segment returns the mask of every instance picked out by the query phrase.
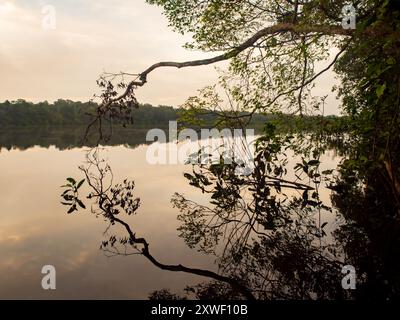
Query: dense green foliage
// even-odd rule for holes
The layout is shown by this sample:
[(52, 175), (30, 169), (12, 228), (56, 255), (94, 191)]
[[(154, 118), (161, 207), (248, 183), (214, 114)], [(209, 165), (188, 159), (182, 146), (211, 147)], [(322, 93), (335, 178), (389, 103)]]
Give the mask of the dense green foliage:
[[(0, 128), (5, 129), (11, 127), (56, 127), (61, 128), (75, 126), (87, 126), (96, 107), (97, 106), (93, 104), (60, 99), (51, 105), (47, 102), (33, 103), (22, 100), (0, 103)], [(347, 118), (334, 116), (323, 117), (317, 116), (309, 116), (301, 117), (294, 115), (254, 114), (250, 122), (247, 127), (256, 129), (256, 131), (260, 131), (268, 121), (275, 123), (281, 132), (315, 131), (323, 126), (328, 132), (340, 132), (347, 129)], [(182, 116), (182, 109), (176, 109), (171, 107), (163, 106), (154, 107), (148, 104), (145, 104), (134, 110), (132, 116), (134, 121), (128, 128), (151, 128), (160, 127), (167, 128), (169, 121), (179, 121), (182, 126), (190, 126), (193, 128), (212, 127), (217, 122), (219, 118), (217, 114), (208, 114), (201, 117), (196, 117), (198, 126), (193, 126), (192, 123)], [(114, 129), (121, 127), (116, 122)], [(4, 135), (9, 135), (10, 133), (3, 132)]]
[[(87, 102), (75, 102), (68, 100), (59, 100), (51, 104), (47, 102), (33, 103), (21, 100), (11, 102), (7, 101), (0, 104), (0, 127), (42, 126), (85, 126), (89, 123), (91, 116), (95, 111), (97, 105)], [(168, 125), (168, 121), (177, 120), (177, 111), (171, 107), (162, 106), (154, 107), (148, 104), (144, 104), (134, 111), (133, 120), (135, 126), (149, 126)]]

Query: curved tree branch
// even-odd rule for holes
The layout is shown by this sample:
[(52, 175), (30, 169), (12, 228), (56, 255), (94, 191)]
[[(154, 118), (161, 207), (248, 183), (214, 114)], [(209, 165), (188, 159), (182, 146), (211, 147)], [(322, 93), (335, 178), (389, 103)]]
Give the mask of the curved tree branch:
[(345, 29), (340, 26), (317, 25), (311, 26), (307, 26), (291, 23), (280, 23), (275, 25), (267, 27), (257, 32), (251, 37), (241, 44), (227, 52), (212, 58), (182, 62), (175, 62), (171, 61), (167, 62), (161, 62), (154, 64), (138, 75), (136, 79), (130, 82), (122, 94), (108, 101), (101, 107), (106, 109), (115, 103), (125, 98), (132, 93), (135, 87), (143, 87), (147, 82), (148, 75), (156, 69), (166, 67), (182, 68), (209, 65), (231, 59), (255, 44), (258, 40), (266, 36), (271, 35), (290, 32), (297, 34), (303, 34), (318, 33), (330, 36), (351, 36), (355, 31), (350, 29)]
[(207, 59), (182, 62), (163, 62), (157, 63), (151, 66), (139, 75), (140, 81), (135, 81), (134, 86), (143, 86), (147, 81), (147, 75), (159, 67), (170, 67), (181, 68), (207, 65), (212, 64), (233, 58), (243, 51), (250, 47), (260, 39), (268, 35), (280, 33), (292, 32), (297, 34), (320, 33), (327, 35), (338, 35), (349, 36), (353, 34), (353, 30), (347, 30), (341, 27), (335, 26), (302, 26), (291, 23), (283, 23), (268, 27), (267, 27), (259, 31), (247, 40), (238, 46), (228, 52), (212, 58)]

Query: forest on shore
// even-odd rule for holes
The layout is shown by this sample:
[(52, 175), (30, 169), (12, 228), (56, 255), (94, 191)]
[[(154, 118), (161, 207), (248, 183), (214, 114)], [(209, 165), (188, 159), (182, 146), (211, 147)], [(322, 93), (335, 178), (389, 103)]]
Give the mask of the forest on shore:
[[(46, 101), (35, 103), (26, 101), (22, 99), (14, 101), (7, 101), (0, 103), (0, 129), (15, 128), (38, 127), (42, 128), (79, 126), (80, 127), (88, 125), (92, 116), (96, 111), (98, 105), (92, 102), (84, 102), (59, 99), (52, 103)], [(248, 127), (261, 130), (267, 122), (274, 122), (283, 132), (294, 131), (314, 131), (322, 126), (329, 132), (340, 132), (347, 129), (347, 118), (333, 115), (325, 116), (301, 116), (294, 115), (257, 113), (252, 115)], [(170, 106), (154, 106), (150, 104), (140, 104), (132, 113), (132, 120), (129, 127), (134, 128), (168, 127), (168, 121), (180, 121), (183, 123), (182, 117), (183, 109)], [(217, 114), (208, 113), (207, 115), (202, 116), (204, 121), (203, 127), (213, 127), (219, 118)]]

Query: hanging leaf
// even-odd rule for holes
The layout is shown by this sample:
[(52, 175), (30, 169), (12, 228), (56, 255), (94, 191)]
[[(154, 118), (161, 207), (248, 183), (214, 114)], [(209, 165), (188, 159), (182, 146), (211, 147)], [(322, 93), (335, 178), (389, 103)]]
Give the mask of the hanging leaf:
[(379, 85), (376, 90), (376, 94), (378, 98), (382, 98), (381, 97), (385, 91), (386, 87), (386, 83), (382, 84), (384, 85)]

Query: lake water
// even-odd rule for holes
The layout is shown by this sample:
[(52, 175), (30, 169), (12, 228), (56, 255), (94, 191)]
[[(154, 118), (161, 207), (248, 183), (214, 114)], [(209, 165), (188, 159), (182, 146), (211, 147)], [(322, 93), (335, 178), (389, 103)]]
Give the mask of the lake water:
[[(0, 299), (145, 299), (151, 291), (167, 288), (180, 293), (186, 285), (196, 284), (206, 279), (185, 274), (173, 273), (159, 270), (141, 256), (118, 257), (108, 258), (99, 248), (106, 226), (104, 222), (87, 213), (66, 214), (66, 208), (60, 204), (61, 187), (67, 176), (82, 177), (78, 167), (84, 161), (86, 148), (76, 146), (80, 132), (35, 130), (27, 130), (0, 132), (0, 242)], [(182, 173), (191, 171), (191, 167), (183, 165), (150, 165), (146, 160), (145, 130), (127, 132), (129, 146), (119, 145), (126, 142), (114, 140), (103, 154), (113, 169), (116, 182), (126, 178), (134, 180), (136, 184), (135, 195), (141, 198), (142, 204), (137, 215), (127, 220), (134, 226), (138, 236), (144, 236), (150, 244), (153, 255), (163, 262), (170, 264), (182, 264), (193, 267), (216, 270), (212, 258), (190, 250), (178, 236), (177, 210), (170, 203), (171, 196), (176, 192), (182, 193), (194, 200), (202, 201), (202, 195), (187, 183)], [(41, 268), (45, 265), (55, 265), (57, 272), (57, 290), (44, 291), (41, 286)], [(332, 164), (336, 162), (334, 154), (326, 154)], [(324, 192), (324, 200), (329, 201), (329, 192)]]

